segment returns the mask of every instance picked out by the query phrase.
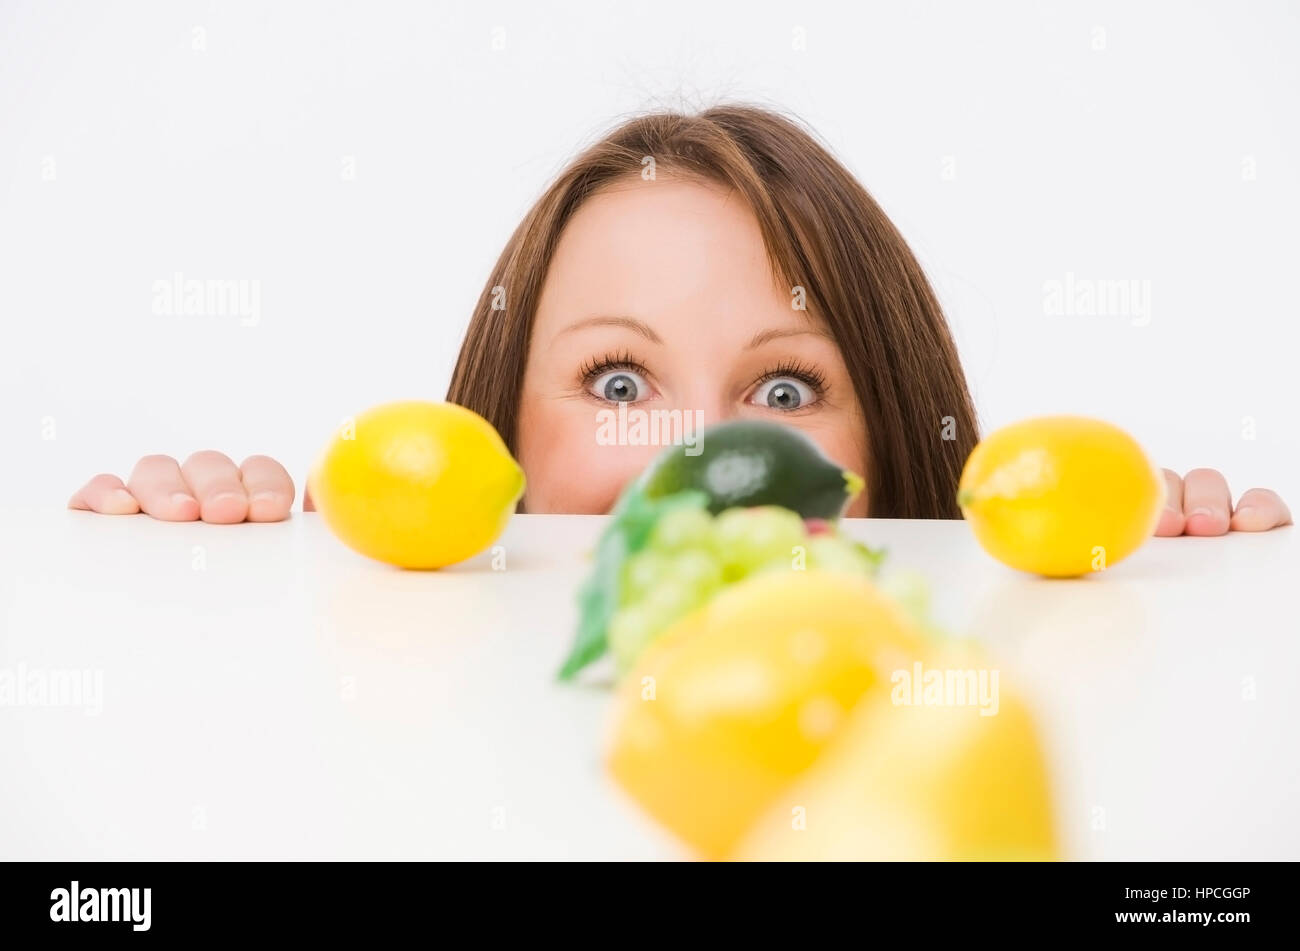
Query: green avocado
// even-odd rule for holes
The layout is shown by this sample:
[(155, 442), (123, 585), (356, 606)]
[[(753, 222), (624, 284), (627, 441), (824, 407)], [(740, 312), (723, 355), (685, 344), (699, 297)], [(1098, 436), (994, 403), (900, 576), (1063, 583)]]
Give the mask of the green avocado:
[(659, 498), (689, 489), (706, 493), (710, 512), (716, 514), (729, 507), (775, 505), (795, 511), (805, 518), (838, 519), (849, 501), (864, 487), (862, 477), (831, 462), (808, 436), (791, 427), (767, 422), (743, 420), (723, 423), (704, 430), (697, 445), (698, 454), (688, 454), (687, 447), (675, 446), (665, 450), (651, 465), (636, 484), (645, 498)]

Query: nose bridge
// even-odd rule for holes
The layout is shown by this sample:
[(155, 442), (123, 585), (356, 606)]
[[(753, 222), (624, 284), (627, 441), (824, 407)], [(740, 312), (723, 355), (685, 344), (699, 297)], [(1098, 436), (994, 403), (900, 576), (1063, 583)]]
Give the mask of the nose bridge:
[(724, 390), (719, 374), (697, 373), (691, 379), (688, 384), (673, 400), (673, 408), (692, 413), (699, 411), (700, 422), (706, 426), (727, 420), (735, 414), (735, 409)]

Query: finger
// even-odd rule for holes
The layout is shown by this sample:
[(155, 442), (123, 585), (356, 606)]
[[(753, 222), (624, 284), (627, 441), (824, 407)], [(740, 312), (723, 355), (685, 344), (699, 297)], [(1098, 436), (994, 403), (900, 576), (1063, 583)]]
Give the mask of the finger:
[(1214, 536), (1225, 534), (1229, 529), (1231, 510), (1231, 497), (1225, 478), (1216, 470), (1200, 468), (1189, 471), (1184, 478), (1183, 491), (1183, 508), (1185, 520), (1185, 533), (1189, 535)]
[(303, 509), (304, 512), (315, 512), (316, 510), (315, 503), (311, 496), (309, 486), (304, 486)]
[(1231, 521), (1231, 529), (1235, 531), (1266, 531), (1272, 528), (1293, 523), (1288, 508), (1281, 498), (1272, 490), (1261, 488), (1251, 488), (1241, 495)]
[(1177, 536), (1183, 533), (1185, 525), (1183, 513), (1183, 480), (1172, 470), (1164, 467), (1163, 472), (1166, 488), (1166, 501), (1155, 531), (1156, 536)]
[(242, 481), (248, 500), (248, 520), (257, 522), (282, 520), (288, 517), (295, 494), (294, 484), (286, 469), (277, 461), (265, 455), (255, 455), (247, 458), (240, 467)]
[(206, 522), (225, 524), (243, 522), (248, 515), (248, 500), (238, 468), (228, 456), (212, 450), (204, 450), (193, 454), (181, 465), (181, 474), (199, 503), (201, 519)]
[(119, 477), (109, 474), (98, 474), (73, 495), (68, 504), (69, 509), (86, 510), (102, 514), (117, 515), (135, 514), (140, 512), (140, 505), (125, 487)]
[(154, 518), (170, 521), (194, 521), (200, 516), (200, 507), (183, 478), (176, 460), (166, 455), (148, 455), (139, 460), (127, 481), (127, 488), (137, 501), (144, 512)]

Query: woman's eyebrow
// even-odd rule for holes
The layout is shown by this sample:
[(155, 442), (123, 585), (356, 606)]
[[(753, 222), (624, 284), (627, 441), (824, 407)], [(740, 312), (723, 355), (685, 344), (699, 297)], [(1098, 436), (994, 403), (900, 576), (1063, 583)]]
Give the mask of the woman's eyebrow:
[(761, 331), (755, 335), (747, 346), (747, 350), (756, 348), (775, 339), (799, 335), (813, 335), (825, 337), (833, 340), (832, 335), (824, 329), (817, 327), (808, 327), (804, 328), (795, 328), (773, 329)]
[(662, 344), (662, 340), (659, 336), (648, 324), (634, 318), (623, 316), (596, 316), (578, 321), (564, 328), (559, 335), (565, 334), (590, 327), (603, 326), (612, 326), (623, 327), (640, 335), (650, 342), (656, 344)]

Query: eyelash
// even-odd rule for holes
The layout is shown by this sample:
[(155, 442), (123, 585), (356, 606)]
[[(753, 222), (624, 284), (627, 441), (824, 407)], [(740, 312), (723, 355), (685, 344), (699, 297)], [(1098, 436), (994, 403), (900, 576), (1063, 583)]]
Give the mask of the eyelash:
[(774, 379), (786, 377), (798, 379), (813, 389), (819, 398), (824, 394), (826, 383), (824, 375), (814, 367), (794, 361), (785, 361), (760, 376), (755, 385), (761, 385)]
[(649, 377), (649, 371), (626, 350), (619, 353), (608, 353), (603, 357), (584, 365), (579, 372), (584, 386), (588, 385), (603, 374), (615, 370), (630, 370)]
[[(824, 394), (826, 387), (825, 375), (814, 367), (795, 361), (784, 361), (771, 369), (763, 372), (752, 386), (757, 387), (778, 378), (794, 378), (808, 385), (820, 399)], [(649, 371), (627, 351), (616, 353), (608, 353), (599, 359), (594, 359), (582, 366), (580, 373), (583, 386), (588, 386), (603, 374), (617, 370), (630, 370), (649, 377)]]

